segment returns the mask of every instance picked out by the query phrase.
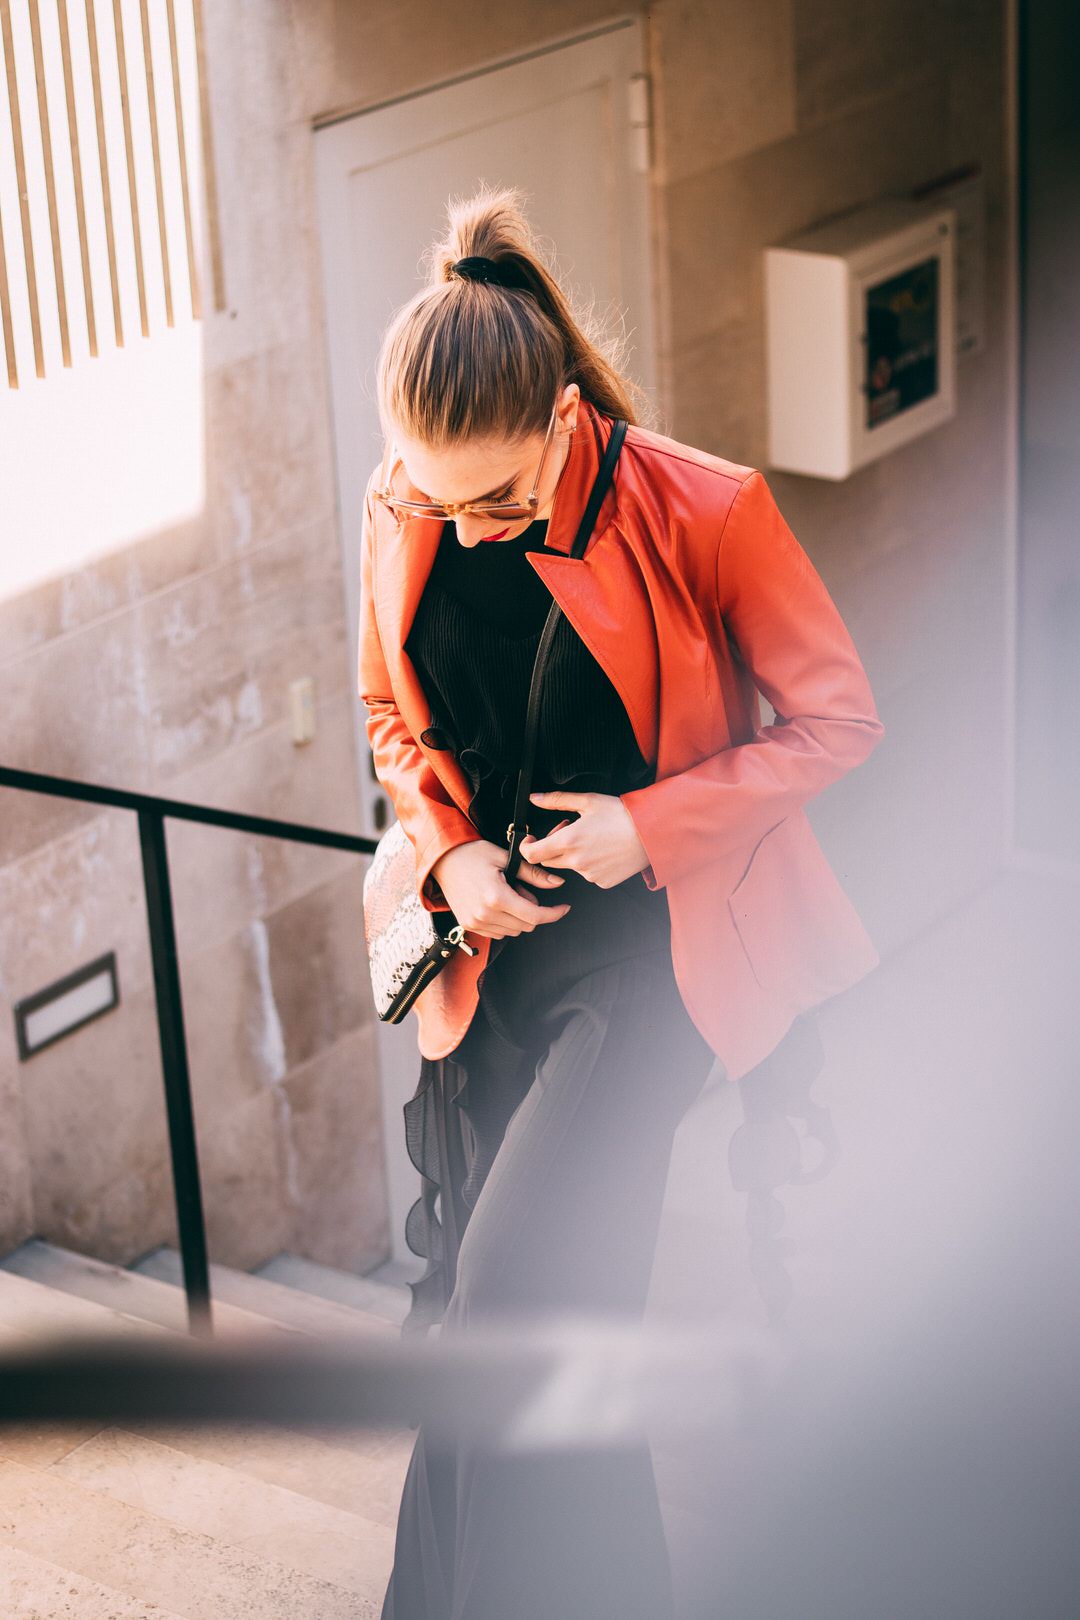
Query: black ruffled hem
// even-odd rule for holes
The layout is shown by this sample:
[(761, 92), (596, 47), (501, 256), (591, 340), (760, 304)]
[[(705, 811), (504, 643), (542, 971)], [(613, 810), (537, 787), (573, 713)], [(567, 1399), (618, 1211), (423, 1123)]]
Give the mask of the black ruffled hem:
[[(470, 1216), (504, 1136), (508, 1120), (527, 1089), (531, 1074), (522, 1062), (525, 1052), (506, 1028), (489, 988), (479, 1003), (473, 1021), (453, 1056), (435, 1060), (422, 1057), (417, 1088), (403, 1108), (407, 1151), (421, 1178), (421, 1192), (406, 1215), (405, 1236), (409, 1250), (429, 1263), (420, 1278), (410, 1284), (411, 1306), (401, 1325), (401, 1336), (426, 1333), (443, 1316), (456, 1282), (458, 1251)], [(505, 944), (505, 939), (492, 939), (488, 963), (480, 977), (480, 989)], [(486, 1045), (485, 1061), (473, 1065), (469, 1050), (480, 1040)]]
[(421, 1058), (421, 1073), (415, 1093), (403, 1106), (407, 1152), (421, 1178), (421, 1193), (409, 1209), (405, 1223), (405, 1241), (411, 1252), (429, 1263), (419, 1279), (408, 1282), (412, 1297), (410, 1308), (401, 1325), (402, 1337), (424, 1332), (441, 1319), (452, 1291), (462, 1227), (460, 1205), (454, 1194), (452, 1166), (468, 1162), (467, 1124), (460, 1108), (447, 1108), (467, 1087), (467, 1073), (451, 1060)]

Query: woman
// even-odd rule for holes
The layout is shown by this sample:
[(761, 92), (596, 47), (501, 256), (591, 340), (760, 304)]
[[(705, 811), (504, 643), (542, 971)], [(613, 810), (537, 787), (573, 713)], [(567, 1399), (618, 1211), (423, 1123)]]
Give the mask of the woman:
[[(714, 1068), (737, 1081), (774, 1051), (804, 1012), (864, 974), (878, 957), (820, 850), (801, 805), (868, 754), (883, 732), (857, 653), (822, 582), (781, 517), (761, 474), (638, 426), (631, 387), (574, 316), (522, 215), (516, 190), (486, 190), (451, 208), (448, 235), (431, 250), (429, 285), (394, 315), (380, 350), (376, 388), (387, 449), (368, 482), (363, 536), (359, 676), (374, 764), (416, 853), (417, 889), (427, 909), (450, 908), (477, 952), (453, 960), (416, 1000), (421, 1080), (405, 1110), (407, 1141), (424, 1186), (406, 1226), (411, 1248), (429, 1259), (404, 1331), (583, 1310), (638, 1321), (644, 1310), (674, 1129)], [(525, 1620), (558, 1614), (600, 1620), (672, 1614), (670, 1572), (648, 1446), (570, 1459), (498, 1458), (430, 1444), (420, 1428), (405, 1481), (383, 1620)], [(553, 595), (563, 607), (545, 678), (530, 821), (518, 877), (503, 877), (533, 655)], [(584, 557), (567, 556), (615, 419), (631, 424)], [(769, 727), (759, 726), (758, 688), (777, 712)]]

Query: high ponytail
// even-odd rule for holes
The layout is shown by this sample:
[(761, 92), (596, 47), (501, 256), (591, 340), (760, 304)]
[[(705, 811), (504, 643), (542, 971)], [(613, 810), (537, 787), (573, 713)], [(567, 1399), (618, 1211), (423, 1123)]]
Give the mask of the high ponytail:
[[(429, 283), (395, 313), (384, 335), (376, 366), (377, 403), (384, 431), (389, 437), (396, 427), (436, 452), (475, 438), (519, 440), (546, 429), (555, 396), (569, 383), (577, 383), (583, 397), (605, 414), (637, 422), (637, 403), (648, 405), (644, 392), (619, 370), (621, 345), (608, 345), (597, 335), (591, 318), (576, 317), (524, 215), (519, 187), (490, 188), (484, 183), (472, 198), (449, 201), (447, 233), (424, 253)], [(451, 269), (459, 258), (481, 256), (514, 269), (515, 286), (465, 279)]]

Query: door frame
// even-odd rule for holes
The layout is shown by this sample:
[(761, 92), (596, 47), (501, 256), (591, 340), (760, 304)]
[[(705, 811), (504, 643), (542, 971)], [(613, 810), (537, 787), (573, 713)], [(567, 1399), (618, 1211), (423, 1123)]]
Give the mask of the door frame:
[[(343, 279), (349, 275), (348, 210), (340, 204), (340, 188), (357, 167), (345, 154), (358, 119), (384, 113), (388, 120), (373, 151), (373, 162), (382, 161), (381, 150), (406, 151), (409, 103), (546, 56), (620, 36), (619, 49), (626, 54), (618, 70), (628, 81), (626, 104), (616, 110), (627, 140), (629, 192), (620, 202), (626, 235), (643, 243), (641, 288), (634, 306), (635, 375), (663, 416), (658, 340), (662, 327), (659, 299), (662, 286), (657, 251), (647, 64), (647, 17), (634, 12), (588, 28), (555, 35), (534, 46), (480, 61), (474, 67), (387, 97), (328, 110), (312, 119), (318, 207), (319, 252), (324, 299), (324, 327), (337, 517), (345, 584), (350, 688), (358, 747), (356, 760), (362, 834), (378, 838), (393, 807), (372, 773), (363, 727), (363, 710), (355, 680), (359, 585), (358, 544), (363, 491), (352, 472), (343, 479), (337, 427), (351, 418), (345, 388), (357, 386), (355, 379), (335, 375), (329, 328), (332, 309), (341, 351), (351, 356), (363, 350), (358, 333), (348, 325), (357, 318)], [(376, 1020), (376, 1038), (384, 1123), (383, 1142), (391, 1226), (392, 1258), (419, 1272), (418, 1261), (404, 1242), (405, 1216), (417, 1196), (416, 1173), (397, 1128), (402, 1104), (415, 1088), (419, 1058), (413, 1017), (395, 1026)], [(423, 131), (422, 144), (432, 143), (431, 126)]]

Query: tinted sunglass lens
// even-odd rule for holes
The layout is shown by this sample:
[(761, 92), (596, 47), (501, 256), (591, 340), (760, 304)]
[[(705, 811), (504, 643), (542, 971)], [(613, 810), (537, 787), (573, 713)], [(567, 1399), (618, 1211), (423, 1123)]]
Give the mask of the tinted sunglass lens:
[(447, 515), (438, 508), (429, 508), (405, 502), (391, 501), (387, 503), (396, 516), (405, 517), (414, 516), (443, 518)]
[[(510, 521), (515, 521), (531, 516), (532, 508), (525, 506), (510, 506), (504, 505), (487, 508), (481, 507), (475, 508), (472, 515), (487, 520), (505, 518)], [(448, 519), (452, 516), (442, 508), (391, 501), (386, 503), (397, 514), (404, 517), (419, 516), (443, 519)]]

